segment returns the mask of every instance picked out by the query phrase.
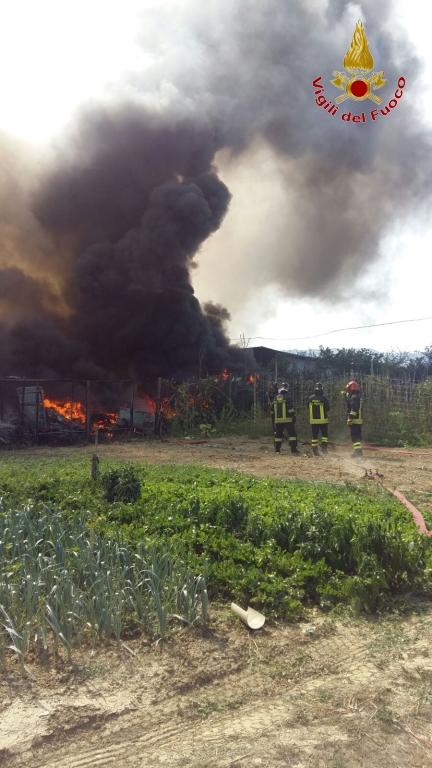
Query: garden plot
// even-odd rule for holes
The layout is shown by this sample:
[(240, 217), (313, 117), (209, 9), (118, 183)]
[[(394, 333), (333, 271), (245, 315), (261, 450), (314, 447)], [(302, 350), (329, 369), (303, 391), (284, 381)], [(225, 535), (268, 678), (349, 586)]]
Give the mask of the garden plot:
[[(429, 653), (431, 624), (429, 543), (417, 533), (408, 512), (383, 490), (363, 478), (366, 465), (395, 480), (420, 489), (427, 488), (430, 460), (424, 451), (408, 456), (386, 452), (360, 467), (343, 451), (326, 459), (274, 457), (265, 441), (220, 440), (197, 445), (142, 443), (100, 449), (102, 471), (133, 461), (142, 484), (139, 500), (123, 502), (91, 483), (89, 450), (38, 451), (7, 456), (0, 466), (3, 509), (10, 516), (2, 536), (9, 587), (27, 569), (31, 546), (38, 547), (49, 584), (41, 584), (37, 600), (28, 604), (37, 627), (41, 616), (48, 617), (48, 648), (43, 650), (43, 633), (28, 632), (28, 646), (7, 653), (0, 686), (0, 755), (6, 765), (65, 766), (103, 765), (197, 767), (254, 765), (335, 768), (340, 765), (423, 768), (431, 763), (432, 668)], [(171, 549), (164, 631), (158, 618), (157, 591), (140, 584), (155, 568), (139, 546), (151, 547), (157, 538)], [(110, 567), (121, 562), (125, 602), (115, 586), (110, 614), (106, 588), (96, 593), (105, 623), (88, 621), (93, 601), (86, 601), (84, 587), (91, 578), (100, 585), (105, 557)], [(79, 573), (64, 580), (76, 601), (65, 644), (46, 605), (45, 586), (51, 590), (50, 604), (58, 621), (69, 621), (54, 603), (63, 564), (70, 571), (76, 558), (82, 557)], [(202, 611), (202, 592), (194, 629), (187, 626), (187, 608), (176, 580), (192, 585), (203, 572), (208, 584), (211, 609)], [(263, 631), (252, 635), (227, 609), (232, 598), (264, 608), (268, 621)], [(229, 463), (238, 449), (248, 462)], [(7, 611), (9, 620), (17, 606), (14, 593)], [(249, 472), (218, 471), (214, 467), (245, 470)], [(401, 465), (404, 460), (409, 474), (402, 478)], [(254, 472), (262, 456), (267, 466)], [(9, 628), (24, 636), (17, 622)], [(134, 552), (143, 558), (137, 569)], [(94, 558), (97, 543), (102, 557)]]

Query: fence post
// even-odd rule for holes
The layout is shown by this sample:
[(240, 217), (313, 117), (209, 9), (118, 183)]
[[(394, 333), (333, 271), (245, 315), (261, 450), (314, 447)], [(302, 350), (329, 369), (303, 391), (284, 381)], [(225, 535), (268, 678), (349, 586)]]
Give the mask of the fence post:
[(39, 403), (40, 393), (38, 385), (36, 388), (36, 413), (35, 424), (36, 442), (38, 445), (39, 439)]
[(22, 387), (21, 408), (21, 424), (23, 428), (24, 426), (24, 421), (25, 421), (24, 417), (25, 397), (26, 385), (26, 381), (22, 381)]
[(257, 415), (257, 398), (256, 377), (256, 373), (254, 374), (253, 391), (253, 419), (256, 423)]
[(161, 396), (161, 377), (158, 377), (157, 384), (157, 394), (155, 414), (154, 425), (154, 432), (157, 433), (159, 429), (160, 412)]
[(95, 433), (95, 441), (94, 443), (95, 451), (92, 456), (91, 467), (91, 477), (93, 481), (97, 480), (99, 473), (99, 458), (96, 452), (98, 445), (99, 427), (96, 426)]
[(131, 389), (131, 395), (130, 416), (130, 426), (129, 433), (132, 433), (134, 429), (134, 411), (135, 389), (135, 382), (132, 382)]
[(85, 401), (85, 419), (86, 417), (85, 426), (85, 432), (86, 438), (88, 441), (89, 435), (89, 405), (90, 385), (90, 381), (86, 379)]

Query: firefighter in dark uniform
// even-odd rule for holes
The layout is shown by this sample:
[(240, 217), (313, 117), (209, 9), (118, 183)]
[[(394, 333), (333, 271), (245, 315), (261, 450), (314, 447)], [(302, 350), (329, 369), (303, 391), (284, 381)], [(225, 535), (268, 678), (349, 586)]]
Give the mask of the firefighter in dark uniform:
[(314, 392), (310, 397), (308, 402), (309, 410), (309, 420), (312, 432), (312, 448), (314, 455), (319, 456), (319, 446), (320, 442), (319, 437), (321, 431), (321, 446), (323, 453), (327, 453), (328, 443), (328, 428), (329, 418), (328, 418), (330, 407), (328, 399), (324, 394), (322, 384), (319, 382), (315, 384)]
[(357, 381), (353, 380), (346, 385), (346, 394), (347, 410), (348, 414), (347, 423), (350, 429), (351, 438), (353, 450), (352, 456), (358, 458), (362, 456), (362, 426), (363, 422), (362, 415), (362, 400), (360, 388)]
[(297, 436), (295, 428), (295, 413), (292, 401), (288, 394), (288, 385), (283, 383), (273, 403), (274, 422), (274, 441), (275, 451), (280, 453), (285, 431), (286, 431), (292, 454), (300, 455), (297, 446)]

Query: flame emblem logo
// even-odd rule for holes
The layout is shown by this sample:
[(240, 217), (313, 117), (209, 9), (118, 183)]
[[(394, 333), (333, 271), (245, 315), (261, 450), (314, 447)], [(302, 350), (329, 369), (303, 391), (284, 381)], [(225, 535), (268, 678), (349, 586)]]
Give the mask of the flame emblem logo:
[(344, 58), (343, 65), (348, 75), (344, 72), (334, 71), (331, 84), (345, 92), (334, 100), (338, 104), (348, 99), (362, 101), (369, 99), (377, 104), (382, 104), (382, 99), (374, 93), (387, 82), (382, 71), (368, 75), (374, 69), (374, 60), (369, 48), (368, 42), (362, 22), (358, 20), (352, 39), (350, 47)]

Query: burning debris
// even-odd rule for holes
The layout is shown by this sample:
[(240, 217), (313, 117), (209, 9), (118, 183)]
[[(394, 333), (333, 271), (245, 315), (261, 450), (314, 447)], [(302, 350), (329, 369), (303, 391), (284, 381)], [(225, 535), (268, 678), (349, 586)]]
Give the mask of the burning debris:
[(43, 406), (45, 410), (49, 410), (62, 417), (64, 420), (77, 421), (84, 424), (86, 420), (85, 408), (82, 403), (69, 401), (54, 401), (44, 397), (43, 402)]
[[(0, 381), (0, 443), (6, 445), (21, 441), (39, 441), (48, 438), (70, 437), (68, 438), (90, 437), (97, 431), (111, 438), (125, 433), (148, 434), (154, 431), (156, 412), (156, 402), (146, 395), (135, 397), (135, 386), (131, 386), (130, 402), (126, 406), (125, 399), (127, 388), (124, 382), (120, 382), (117, 393), (113, 392), (115, 382), (110, 382), (110, 388), (105, 384), (102, 388), (105, 392), (105, 400), (120, 403), (115, 409), (102, 406), (104, 397), (93, 382), (69, 382), (47, 381), (35, 385), (24, 381), (17, 387), (18, 380), (11, 378)], [(69, 395), (50, 395), (46, 393), (60, 389), (66, 390), (80, 389), (86, 396), (75, 398)]]

